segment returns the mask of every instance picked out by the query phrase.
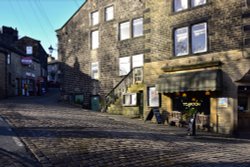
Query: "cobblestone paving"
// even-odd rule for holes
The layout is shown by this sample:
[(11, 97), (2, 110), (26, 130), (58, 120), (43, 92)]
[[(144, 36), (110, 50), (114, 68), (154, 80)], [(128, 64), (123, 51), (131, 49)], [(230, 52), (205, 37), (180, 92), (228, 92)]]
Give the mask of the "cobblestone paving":
[(197, 167), (245, 167), (250, 166), (250, 140), (233, 139), (220, 137), (211, 137), (189, 138), (178, 134), (185, 130), (174, 130), (166, 126), (162, 126), (153, 124), (147, 124), (140, 120), (134, 120), (125, 118), (121, 116), (114, 116), (102, 113), (92, 112), (68, 106), (58, 103), (46, 103), (42, 101), (25, 100), (19, 103), (13, 103), (5, 101), (0, 104), (0, 114), (15, 128), (13, 128), (20, 138), (28, 147), (43, 166), (75, 167), (121, 167), (126, 166), (151, 167), (155, 166), (160, 167), (171, 166), (186, 167), (190, 166)]

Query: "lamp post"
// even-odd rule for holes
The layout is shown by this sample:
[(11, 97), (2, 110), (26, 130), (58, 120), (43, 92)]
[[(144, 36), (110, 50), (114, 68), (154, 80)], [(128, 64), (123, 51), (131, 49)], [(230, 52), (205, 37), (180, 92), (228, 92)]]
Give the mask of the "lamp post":
[(51, 44), (50, 47), (48, 49), (51, 56), (52, 56), (52, 53), (54, 49)]

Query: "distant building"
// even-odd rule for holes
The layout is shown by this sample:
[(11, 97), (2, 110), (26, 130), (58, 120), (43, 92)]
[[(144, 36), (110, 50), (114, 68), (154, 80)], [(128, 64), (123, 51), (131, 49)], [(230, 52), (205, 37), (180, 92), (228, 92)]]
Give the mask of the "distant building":
[[(4, 79), (5, 87), (4, 86), (5, 92), (5, 97), (18, 96), (24, 95), (22, 96), (40, 95), (44, 92), (45, 92), (47, 76), (47, 69), (44, 68), (47, 61), (47, 55), (46, 53), (40, 44), (40, 42), (27, 37), (23, 38), (19, 41), (18, 37), (18, 31), (13, 29), (10, 27), (4, 27), (3, 25), (0, 35), (0, 49), (5, 56), (5, 75)], [(25, 38), (35, 42), (31, 43), (27, 42), (23, 42)], [(46, 61), (40, 60), (40, 57), (45, 57)], [(26, 48), (25, 50), (22, 48)]]
[(7, 61), (6, 63), (7, 58), (7, 54), (4, 50), (0, 49), (0, 77), (1, 75), (0, 84), (0, 99), (5, 98), (7, 95), (7, 88), (6, 77), (7, 69), (6, 70)]
[(47, 61), (48, 55), (41, 44), (40, 41), (26, 36), (21, 38), (17, 41), (16, 40), (15, 46), (21, 50), (26, 53), (27, 56), (31, 56), (35, 59), (39, 61), (39, 63), (41, 66), (41, 76), (46, 83), (47, 77)]
[(48, 77), (47, 79), (48, 83), (48, 87), (58, 87), (59, 89), (61, 80), (61, 78), (60, 63), (61, 65), (60, 61), (56, 60), (55, 59), (54, 57), (50, 56), (48, 58), (48, 64), (47, 68), (48, 72)]

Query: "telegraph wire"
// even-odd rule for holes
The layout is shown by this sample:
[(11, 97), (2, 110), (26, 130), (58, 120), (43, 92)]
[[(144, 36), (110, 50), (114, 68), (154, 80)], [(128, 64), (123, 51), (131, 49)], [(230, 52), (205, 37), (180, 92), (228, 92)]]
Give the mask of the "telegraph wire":
[(32, 33), (33, 35), (34, 33), (33, 29), (28, 20), (26, 16), (24, 10), (23, 12), (22, 4), (21, 6), (20, 1), (17, 0), (17, 6), (18, 6), (23, 17), (23, 19), (25, 23), (28, 27), (28, 30), (29, 28)]
[(49, 24), (50, 28), (51, 27), (54, 31), (55, 29), (47, 14), (45, 9), (44, 9), (43, 5), (40, 0), (36, 1), (35, 0), (35, 4), (40, 12), (44, 17)]
[[(25, 26), (24, 26), (22, 21), (16, 11), (14, 7), (14, 5), (13, 5), (11, 0), (8, 1), (13, 11), (13, 13), (16, 18), (17, 22), (19, 22), (19, 24), (21, 27), (20, 28), (23, 28), (21, 29), (26, 30)], [(15, 28), (19, 29), (18, 27)]]
[(49, 37), (49, 36), (46, 31), (43, 25), (40, 20), (39, 16), (36, 10), (35, 11), (35, 6), (32, 5), (35, 5), (31, 2), (34, 0), (29, 0), (31, 8), (33, 12), (37, 18), (37, 20), (40, 26), (42, 31), (43, 31), (44, 35), (51, 44), (52, 41)]
[(77, 0), (73, 0), (79, 9), (80, 6)]

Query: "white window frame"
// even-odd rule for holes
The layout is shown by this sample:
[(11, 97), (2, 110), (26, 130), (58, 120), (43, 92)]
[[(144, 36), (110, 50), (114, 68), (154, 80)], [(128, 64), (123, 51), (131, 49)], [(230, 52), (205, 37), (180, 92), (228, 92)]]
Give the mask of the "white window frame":
[(99, 48), (99, 30), (94, 30), (96, 31), (92, 31), (91, 34), (91, 49), (93, 50)]
[[(192, 42), (192, 53), (197, 54), (195, 53), (200, 53), (207, 52), (208, 49), (206, 48), (208, 48), (207, 43), (208, 38), (207, 35), (207, 23), (205, 22), (203, 23), (201, 23), (192, 25), (191, 30), (191, 34), (192, 38), (191, 36)], [(200, 25), (204, 25), (204, 29), (202, 30), (198, 30), (201, 32), (195, 32), (198, 33), (203, 33), (205, 36), (204, 42), (205, 48), (202, 50), (195, 50), (194, 46), (194, 42), (195, 38), (194, 39), (195, 35), (193, 29), (193, 28), (197, 26), (202, 26)]]
[(132, 58), (132, 68), (141, 67), (143, 67), (144, 63), (144, 55), (143, 54), (139, 54), (137, 55), (133, 55)]
[[(200, 6), (203, 5), (207, 3), (207, 0), (203, 0), (201, 1), (201, 0), (191, 0), (191, 7), (196, 7), (196, 6)], [(198, 3), (199, 1), (200, 3)], [(204, 1), (202, 2), (202, 1)]]
[(105, 8), (105, 21), (110, 21), (114, 19), (114, 5), (112, 5)]
[[(174, 0), (174, 6), (173, 4), (174, 8), (174, 12), (177, 12), (182, 11), (188, 9), (188, 6), (189, 0)], [(185, 4), (182, 4), (186, 6), (182, 6), (182, 8), (176, 5), (179, 3), (177, 2), (181, 3), (180, 6), (183, 2)]]
[(123, 93), (123, 97), (122, 104), (124, 106), (137, 106), (137, 93), (125, 93), (124, 95)]
[(131, 70), (131, 60), (130, 56), (126, 57), (123, 57), (119, 58), (119, 76), (123, 76), (128, 74)]
[(131, 32), (130, 28), (131, 30), (130, 25), (131, 27), (130, 22), (131, 21), (125, 21), (127, 22), (123, 22), (119, 24), (119, 39), (122, 40), (130, 39), (131, 37)]
[(11, 54), (7, 54), (7, 60), (6, 58), (7, 62), (6, 60), (7, 65), (10, 65), (11, 63)]
[(158, 92), (156, 91), (156, 87), (149, 87), (148, 90), (148, 106), (151, 107), (159, 107), (160, 105), (160, 96)]
[(143, 36), (143, 18), (139, 18), (137, 19), (133, 19), (132, 23), (133, 21), (133, 37), (136, 37)]
[(91, 24), (92, 26), (100, 24), (99, 23), (99, 11), (95, 11), (91, 13)]
[[(92, 79), (94, 79), (98, 80), (99, 78), (99, 62), (95, 62), (91, 63), (91, 75)], [(96, 71), (98, 72), (93, 72)]]
[[(175, 56), (181, 56), (188, 55), (189, 53), (189, 27), (183, 27), (175, 29), (174, 34), (174, 44)], [(178, 43), (180, 43), (181, 38), (185, 38), (185, 34), (186, 36), (185, 42), (186, 41), (187, 41), (187, 45), (186, 47), (188, 48), (184, 48), (187, 50), (184, 52), (178, 52)], [(178, 34), (178, 31), (185, 31), (184, 30), (187, 32), (180, 34)]]

